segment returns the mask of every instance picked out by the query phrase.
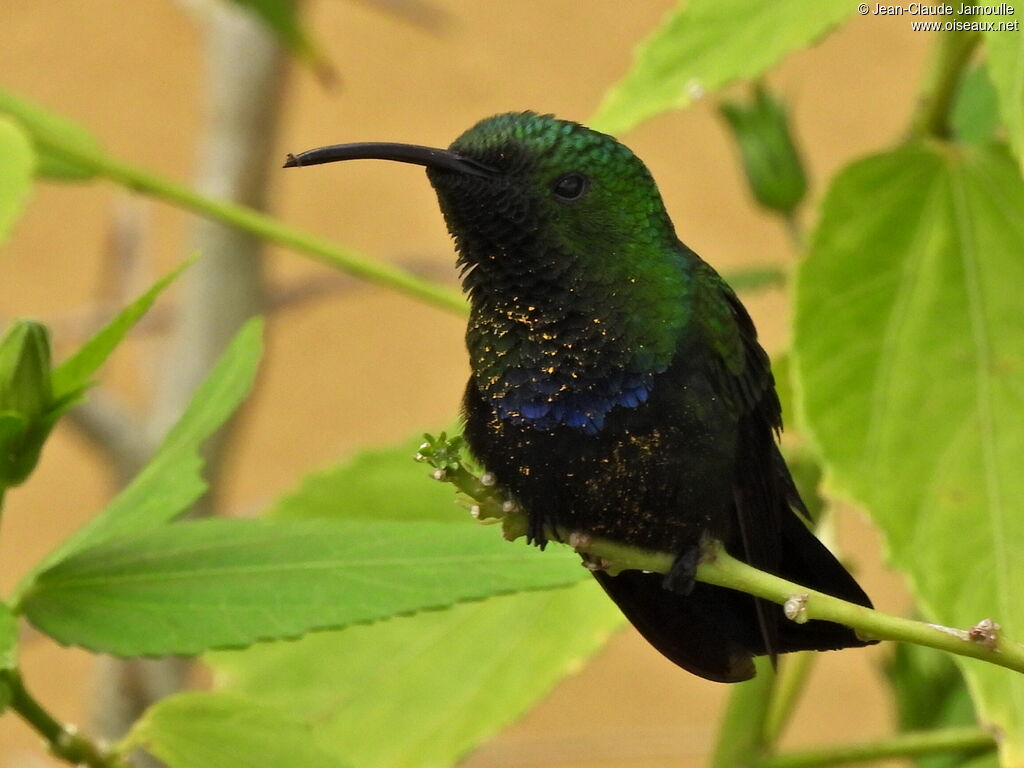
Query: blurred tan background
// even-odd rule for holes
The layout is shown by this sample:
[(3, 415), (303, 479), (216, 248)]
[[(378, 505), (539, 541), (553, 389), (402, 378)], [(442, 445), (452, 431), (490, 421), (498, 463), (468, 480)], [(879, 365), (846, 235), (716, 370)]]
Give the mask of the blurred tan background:
[[(387, 140), (444, 145), (482, 116), (527, 108), (585, 121), (611, 83), (626, 72), (633, 48), (674, 4), (673, 0), (514, 0), (502, 3), (467, 0), (430, 0), (444, 15), (440, 29), (426, 30), (383, 11), (368, 0), (312, 0), (306, 4), (308, 24), (341, 76), (340, 85), (326, 90), (307, 68), (295, 66), (289, 78), (282, 138), (268, 163), (276, 166), (287, 152), (340, 141)], [(250, 513), (290, 488), (309, 470), (336, 462), (360, 446), (381, 445), (450, 423), (467, 373), (460, 319), (380, 290), (340, 289), (276, 313), (258, 388), (230, 452), (225, 498), (231, 508)], [(5, 3), (0, 31), (0, 83), (82, 122), (116, 155), (175, 179), (189, 181), (194, 173), (203, 81), (202, 36), (187, 12), (171, 0), (51, 0)], [(626, 630), (585, 671), (561, 684), (541, 707), (467, 760), (470, 766), (702, 766), (728, 689), (684, 674)], [(129, 210), (143, 220), (145, 279), (168, 268), (188, 253), (191, 217), (102, 183), (41, 186), (5, 249), (0, 319), (29, 314), (54, 324), (64, 344), (75, 342), (75, 328), (110, 288), (102, 257), (115, 214)], [(770, 79), (791, 102), (818, 198), (823, 181), (851, 159), (897, 141), (911, 110), (930, 39), (900, 19), (858, 17), (814, 48), (789, 57)], [(745, 191), (734, 155), (714, 114), (713, 101), (651, 121), (624, 138), (653, 170), (682, 238), (719, 269), (789, 263), (794, 256), (781, 226), (756, 212)], [(286, 221), (378, 257), (417, 265), (454, 284), (451, 247), (429, 186), (420, 170), (395, 164), (360, 163), (314, 171), (271, 174), (272, 210)], [(49, 444), (32, 482), (8, 495), (0, 544), (0, 586), (7, 591), (26, 568), (103, 504), (113, 487), (110, 474), (75, 433), (62, 427)], [(891, 729), (892, 714), (880, 687), (878, 667), (886, 648), (824, 655), (785, 744), (804, 746), (881, 736)], [(83, 722), (92, 658), (32, 636), (22, 657), (28, 684), (60, 717)], [(843, 510), (839, 535), (879, 608), (900, 612), (908, 604), (899, 578), (882, 569), (879, 541), (855, 511)], [(119, 352), (107, 370), (107, 382), (141, 409), (152, 389), (158, 347), (150, 332)], [(0, 768), (54, 766), (18, 720), (0, 718)], [(788, 307), (784, 292), (773, 290), (746, 299), (770, 351), (786, 347)], [(337, 275), (298, 256), (271, 249), (270, 271), (276, 285), (288, 287), (312, 279), (333, 285)]]

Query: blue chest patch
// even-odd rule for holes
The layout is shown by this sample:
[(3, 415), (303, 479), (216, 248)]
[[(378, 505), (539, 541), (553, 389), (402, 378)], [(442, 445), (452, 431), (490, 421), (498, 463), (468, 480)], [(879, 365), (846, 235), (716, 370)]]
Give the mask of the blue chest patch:
[(603, 427), (607, 414), (615, 407), (633, 408), (647, 401), (653, 385), (653, 373), (643, 374), (617, 372), (605, 377), (590, 380), (560, 376), (555, 372), (545, 375), (532, 374), (521, 370), (514, 370), (506, 373), (490, 399), (498, 417), (513, 424), (530, 426), (537, 430), (546, 431), (561, 426), (577, 429), (586, 434), (597, 434)]

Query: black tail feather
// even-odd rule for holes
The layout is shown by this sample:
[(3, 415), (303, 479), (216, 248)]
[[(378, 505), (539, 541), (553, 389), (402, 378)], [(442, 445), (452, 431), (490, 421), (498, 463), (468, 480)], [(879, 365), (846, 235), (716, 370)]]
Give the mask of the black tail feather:
[[(754, 642), (760, 637), (754, 611), (753, 600), (747, 596), (705, 584), (697, 582), (689, 595), (685, 596), (663, 589), (661, 574), (638, 571), (625, 571), (616, 576), (597, 571), (594, 576), (619, 608), (646, 640), (671, 661), (694, 674), (718, 682), (738, 682), (755, 676), (752, 655), (743, 640)], [(735, 612), (729, 604), (735, 602), (735, 598), (745, 598), (750, 604), (747, 611), (754, 620), (752, 627), (746, 624), (744, 612)]]
[[(626, 570), (617, 576), (595, 571), (596, 579), (640, 633), (661, 653), (680, 667), (707, 679), (720, 682), (738, 682), (754, 676), (753, 656), (809, 650), (821, 651), (869, 645), (848, 628), (831, 622), (815, 620), (800, 624), (785, 619), (781, 606), (765, 603), (761, 618), (755, 599), (743, 593), (698, 582), (687, 596), (664, 589), (662, 574)], [(793, 512), (788, 511), (782, 518), (780, 575), (799, 584), (871, 608), (871, 601), (849, 573)], [(771, 629), (766, 636), (762, 622), (769, 622)]]

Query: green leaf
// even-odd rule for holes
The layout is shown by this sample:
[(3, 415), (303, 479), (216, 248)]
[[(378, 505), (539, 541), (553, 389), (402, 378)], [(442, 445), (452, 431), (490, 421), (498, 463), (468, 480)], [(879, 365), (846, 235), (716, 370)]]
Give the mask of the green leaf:
[(292, 0), (231, 0), (237, 5), (256, 15), (276, 34), (283, 46), (309, 64), (322, 69), (328, 66), (324, 56), (300, 23), (297, 3)]
[(515, 591), (565, 586), (587, 576), (569, 550), (546, 553), (502, 540), (495, 532), (434, 522), (203, 520), (158, 528), (134, 536), (120, 537), (78, 552), (40, 575), (21, 601), (21, 608), (34, 625), (61, 642), (124, 656), (198, 653), (209, 648), (238, 647), (260, 640), (297, 636), (314, 629), (333, 628)]
[(186, 692), (164, 699), (148, 709), (119, 747), (124, 752), (137, 747), (143, 748), (172, 768), (281, 768), (288, 766), (307, 768), (338, 768), (345, 764), (316, 745), (310, 725), (298, 721), (282, 711), (267, 707), (245, 697), (223, 693)]
[(1024, 172), (1024, 35), (1019, 31), (1022, 14), (1019, 4), (1012, 15), (983, 17), (986, 21), (1018, 23), (1018, 31), (987, 31), (983, 33), (987, 50), (987, 64), (988, 74), (998, 97), (999, 111), (1011, 145), (1017, 158), (1019, 168)]
[[(336, 631), (314, 633), (297, 641), (260, 644), (241, 652), (213, 654), (213, 664), (224, 673), (227, 689), (245, 693), (311, 723), (320, 742), (335, 755), (361, 765), (449, 765), (535, 704), (557, 681), (599, 648), (610, 631), (624, 622), (622, 616), (592, 583), (572, 587), (538, 591), (457, 604), (444, 611), (430, 611)], [(497, 529), (477, 531), (453, 505), (453, 489), (425, 478), (424, 468), (411, 462), (423, 437), (394, 448), (363, 453), (343, 465), (308, 478), (299, 489), (276, 504), (269, 513), (274, 519), (304, 519), (406, 521), (395, 526), (394, 547), (426, 520), (446, 538), (466, 530), (483, 539), (492, 539), (498, 553), (519, 551), (531, 558), (563, 557), (556, 551), (524, 552), (521, 544), (502, 542)], [(572, 555), (565, 571), (586, 578)]]
[(987, 142), (993, 138), (999, 126), (998, 105), (997, 95), (984, 67), (976, 66), (965, 75), (958, 90), (951, 117), (951, 123), (954, 134), (961, 141), (975, 143)]
[(253, 696), (313, 725), (319, 744), (355, 765), (379, 768), (439, 768), (450, 765), (538, 703), (562, 677), (575, 671), (604, 644), (611, 631), (623, 624), (623, 617), (595, 584), (588, 582), (567, 588), (492, 598), (482, 602), (460, 604), (447, 611), (424, 613), (342, 631), (312, 634), (296, 642), (262, 644), (241, 652), (217, 653), (208, 658), (218, 672), (218, 685), (227, 690)]
[(36, 162), (36, 156), (29, 138), (17, 123), (0, 115), (0, 244), (7, 239), (31, 192)]
[[(1012, 637), (1024, 639), (1024, 560), (1017, 554), (1024, 540), (1024, 475), (1019, 468), (1024, 449), (1024, 317), (1019, 298), (1024, 279), (1024, 183), (1005, 148), (989, 146), (966, 149), (939, 145), (907, 148), (858, 162), (840, 174), (827, 196), (809, 257), (800, 266), (797, 278), (794, 360), (806, 424), (838, 490), (866, 506), (886, 537), (892, 560), (909, 573), (913, 589), (928, 620), (966, 628), (990, 616)], [(960, 660), (982, 718), (1002, 731), (1003, 759), (1014, 765), (1024, 763), (1024, 676), (982, 662)]]
[(53, 565), (69, 555), (108, 539), (152, 528), (168, 521), (187, 510), (205, 491), (206, 485), (201, 476), (203, 462), (198, 449), (235, 411), (251, 387), (262, 351), (262, 319), (255, 317), (245, 324), (195, 394), (185, 412), (168, 434), (151, 460), (124, 490), (108, 504), (106, 508), (53, 551), (19, 586), (16, 595), (24, 594), (40, 571)]
[(423, 435), (396, 448), (363, 452), (337, 467), (309, 475), (296, 491), (279, 499), (266, 513), (276, 519), (305, 519), (432, 520), (465, 524), (470, 518), (455, 506), (456, 494), (451, 485), (430, 480), (426, 467), (414, 463), (413, 459)]
[(54, 369), (52, 375), (54, 398), (74, 397), (90, 384), (91, 377), (139, 320), (150, 308), (162, 291), (181, 274), (184, 269), (194, 263), (192, 259), (183, 263), (153, 285), (148, 291), (126, 307), (109, 323), (88, 341), (74, 354)]
[(32, 139), (38, 154), (38, 164), (35, 170), (40, 176), (66, 180), (81, 180), (93, 178), (94, 172), (79, 166), (63, 157), (55, 148), (66, 146), (74, 149), (96, 152), (100, 149), (98, 142), (84, 128), (60, 115), (52, 113), (21, 97), (0, 88), (0, 115), (5, 114), (14, 119)]
[(741, 78), (757, 77), (791, 51), (808, 46), (852, 14), (855, 5), (843, 0), (776, 0), (770, 3), (763, 0), (691, 0), (672, 11), (660, 28), (638, 48), (632, 70), (608, 92), (591, 124), (595, 129), (614, 134), (621, 134), (647, 119), (667, 110), (687, 107), (702, 96)]

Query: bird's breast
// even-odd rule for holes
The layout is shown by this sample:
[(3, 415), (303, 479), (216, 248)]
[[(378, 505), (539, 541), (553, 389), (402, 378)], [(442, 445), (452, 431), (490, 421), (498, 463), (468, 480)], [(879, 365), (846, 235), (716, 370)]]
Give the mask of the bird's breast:
[(602, 429), (609, 413), (616, 408), (634, 408), (649, 399), (653, 378), (668, 365), (650, 365), (642, 345), (630, 346), (616, 332), (618, 318), (605, 313), (545, 312), (534, 305), (516, 304), (473, 316), (466, 336), (475, 383), (498, 419), (542, 431), (565, 427), (593, 435)]

